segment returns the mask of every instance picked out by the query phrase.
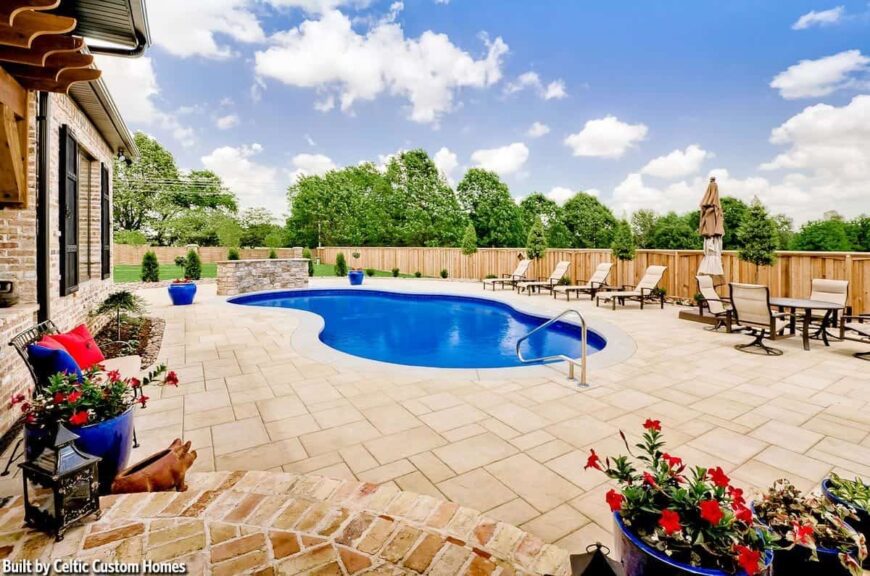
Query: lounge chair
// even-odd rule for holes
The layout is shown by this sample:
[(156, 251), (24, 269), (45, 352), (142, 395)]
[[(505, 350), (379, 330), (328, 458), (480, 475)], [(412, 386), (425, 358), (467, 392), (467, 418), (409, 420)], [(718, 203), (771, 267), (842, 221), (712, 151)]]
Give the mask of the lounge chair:
[[(624, 285), (621, 290), (598, 292), (595, 299), (597, 307), (601, 301), (611, 301), (612, 305), (612, 309), (616, 309), (617, 302), (624, 306), (626, 300), (633, 300), (639, 302), (642, 310), (646, 301), (653, 301), (658, 300), (662, 309), (664, 305), (664, 293), (657, 291), (658, 286), (667, 268), (666, 266), (649, 266), (638, 284), (634, 286), (630, 285)], [(627, 291), (626, 288), (633, 288)]]
[(732, 312), (729, 299), (719, 296), (715, 289), (712, 276), (700, 274), (696, 276), (699, 292), (702, 297), (699, 301), (699, 316), (710, 315), (716, 322), (710, 330), (714, 331), (725, 326), (727, 333), (732, 333)]
[[(846, 315), (841, 319), (840, 326), (840, 339), (870, 344), (870, 314), (860, 314), (858, 315)], [(870, 351), (866, 352), (853, 354), (857, 358), (870, 361)]]
[[(851, 315), (851, 308), (847, 306), (849, 281), (843, 280), (837, 280), (813, 278), (811, 292), (809, 299), (833, 303), (843, 307), (845, 315)], [(821, 338), (827, 346), (828, 340), (827, 327), (839, 325), (839, 311), (834, 310), (826, 313), (812, 315), (811, 319), (818, 328), (811, 337), (815, 339)]]
[(510, 284), (512, 288), (520, 281), (525, 280), (526, 276), (531, 260), (523, 259), (518, 263), (517, 267), (512, 274), (503, 274), (498, 278), (488, 278), (483, 280), (483, 289), (485, 290), (488, 285), (495, 291), (495, 285), (500, 284), (503, 289), (506, 284)]
[(581, 293), (590, 293), (590, 300), (594, 299), (597, 291), (602, 288), (607, 286), (607, 281), (613, 264), (608, 262), (599, 264), (591, 278), (585, 284), (575, 285), (557, 285), (552, 290), (554, 298), (560, 293), (564, 293), (568, 301), (570, 301), (570, 293), (575, 292), (578, 298)]
[(515, 285), (519, 292), (526, 290), (530, 296), (536, 290), (540, 293), (541, 289), (552, 290), (568, 272), (570, 265), (570, 261), (559, 261), (554, 270), (548, 278), (541, 278), (537, 281), (519, 282)]
[(783, 335), (789, 324), (787, 319), (792, 315), (788, 313), (778, 313), (771, 311), (769, 287), (761, 285), (730, 283), (730, 298), (733, 308), (734, 322), (756, 338), (751, 343), (735, 345), (735, 349), (743, 352), (773, 356), (779, 356), (783, 354), (782, 350), (764, 345), (764, 338), (774, 340)]

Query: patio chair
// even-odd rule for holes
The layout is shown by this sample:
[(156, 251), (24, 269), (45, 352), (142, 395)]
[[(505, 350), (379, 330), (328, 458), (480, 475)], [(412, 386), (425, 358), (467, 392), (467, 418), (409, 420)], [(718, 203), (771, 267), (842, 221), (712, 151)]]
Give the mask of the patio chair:
[(782, 350), (767, 346), (764, 342), (765, 337), (775, 341), (778, 336), (783, 334), (788, 325), (786, 318), (793, 316), (788, 313), (776, 313), (771, 309), (769, 287), (760, 285), (729, 283), (734, 322), (756, 338), (751, 343), (734, 345), (738, 351), (756, 354), (764, 354), (768, 356), (779, 356), (783, 354)]
[[(865, 314), (851, 315), (844, 315), (841, 319), (840, 326), (840, 339), (870, 344), (870, 313)], [(866, 352), (853, 354), (857, 358), (870, 361), (870, 351)]]
[(571, 263), (568, 261), (559, 261), (554, 270), (548, 278), (541, 278), (537, 281), (519, 282), (515, 285), (519, 292), (526, 290), (530, 296), (536, 290), (540, 293), (542, 289), (551, 290), (555, 287), (568, 272)]
[(503, 274), (498, 278), (487, 278), (482, 281), (484, 291), (488, 285), (495, 291), (495, 285), (500, 284), (503, 290), (506, 284), (510, 284), (512, 289), (516, 284), (516, 283), (526, 279), (526, 276), (531, 260), (525, 259), (519, 261), (518, 265), (512, 274)]
[(702, 297), (699, 301), (699, 315), (703, 317), (706, 309), (708, 315), (712, 316), (715, 320), (715, 324), (707, 330), (715, 331), (725, 326), (727, 333), (732, 333), (732, 312), (729, 299), (721, 296), (716, 292), (712, 276), (699, 274), (696, 278), (698, 285), (699, 292)]
[[(847, 306), (849, 281), (843, 280), (834, 280), (828, 279), (812, 278), (810, 299), (834, 303), (843, 306), (845, 315), (851, 315), (851, 308)], [(833, 326), (835, 327), (839, 325), (839, 311), (832, 311), (829, 315), (815, 315), (810, 319), (818, 325), (818, 330), (813, 334), (812, 338), (817, 338), (825, 336), (825, 331), (828, 326)], [(830, 318), (830, 322), (826, 322), (826, 318)]]
[(579, 285), (557, 285), (552, 290), (554, 299), (560, 293), (564, 293), (568, 301), (570, 301), (570, 293), (575, 292), (579, 298), (580, 293), (590, 293), (590, 300), (594, 299), (597, 291), (602, 288), (607, 286), (607, 281), (613, 264), (608, 262), (599, 264), (591, 278), (586, 283)]
[[(658, 300), (662, 309), (664, 305), (664, 293), (657, 291), (658, 286), (667, 268), (666, 266), (649, 266), (645, 272), (643, 277), (637, 285), (624, 285), (621, 290), (603, 292), (599, 292), (595, 299), (597, 307), (601, 301), (610, 301), (612, 304), (612, 309), (615, 310), (617, 302), (624, 306), (626, 300), (638, 301), (642, 310), (646, 301), (651, 301)], [(627, 288), (633, 288), (628, 291)]]

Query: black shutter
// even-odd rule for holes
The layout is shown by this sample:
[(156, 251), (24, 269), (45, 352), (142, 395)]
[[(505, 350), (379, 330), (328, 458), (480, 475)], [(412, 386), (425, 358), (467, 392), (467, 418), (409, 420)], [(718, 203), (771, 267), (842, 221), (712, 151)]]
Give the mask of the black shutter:
[(111, 255), (112, 233), (112, 225), (110, 205), (110, 192), (109, 173), (107, 167), (101, 163), (101, 278), (106, 280), (111, 274)]
[(60, 216), (59, 221), (61, 234), (60, 239), (60, 270), (61, 274), (60, 289), (61, 296), (65, 296), (77, 291), (79, 278), (78, 232), (79, 225), (78, 184), (78, 144), (67, 125), (62, 125), (60, 133), (60, 157), (59, 162), (60, 184)]

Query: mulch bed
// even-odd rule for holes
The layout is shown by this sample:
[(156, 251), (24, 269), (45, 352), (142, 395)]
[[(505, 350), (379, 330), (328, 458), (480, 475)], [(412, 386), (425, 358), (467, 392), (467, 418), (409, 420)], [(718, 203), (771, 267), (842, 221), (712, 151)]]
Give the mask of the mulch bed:
[[(159, 318), (143, 317), (138, 321), (122, 320), (120, 341), (117, 337), (117, 327), (113, 319), (94, 337), (97, 343), (106, 358), (113, 358), (135, 354), (142, 356), (142, 366), (150, 366), (156, 361), (160, 348), (164, 331), (165, 321)], [(136, 346), (128, 346), (128, 342), (137, 341)]]

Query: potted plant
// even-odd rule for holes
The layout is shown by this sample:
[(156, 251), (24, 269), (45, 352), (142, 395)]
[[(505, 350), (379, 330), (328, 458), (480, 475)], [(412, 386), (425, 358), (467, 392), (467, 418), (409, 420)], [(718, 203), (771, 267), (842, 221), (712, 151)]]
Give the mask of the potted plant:
[(176, 279), (168, 286), (168, 293), (173, 305), (189, 305), (193, 303), (197, 288), (196, 284), (188, 278)]
[(354, 261), (354, 265), (348, 274), (349, 280), (351, 285), (362, 285), (364, 277), (364, 272), (358, 265), (358, 261), (360, 257), (360, 253), (356, 251), (351, 254)]
[(143, 393), (143, 387), (156, 382), (162, 376), (161, 384), (177, 386), (178, 380), (174, 372), (166, 372), (165, 365), (159, 365), (143, 378), (121, 378), (117, 371), (102, 372), (99, 365), (85, 371), (80, 378), (77, 374), (58, 373), (51, 377), (47, 387), (34, 393), (28, 402), (22, 393), (12, 398), (11, 405), (20, 404), (25, 423), (24, 430), (25, 452), (29, 461), (42, 453), (45, 441), (52, 437), (52, 428), (61, 422), (80, 437), (74, 442), (80, 450), (101, 458), (99, 469), (101, 492), (106, 493), (116, 475), (126, 467), (132, 445), (134, 407), (137, 403), (144, 408), (150, 398)]
[(646, 419), (641, 442), (634, 445), (641, 453), (634, 457), (624, 434), (619, 432), (631, 457), (622, 456), (602, 460), (592, 449), (585, 467), (601, 471), (618, 484), (618, 489), (610, 489), (605, 498), (614, 515), (616, 546), (622, 561), (626, 576), (667, 576), (700, 575), (711, 576), (772, 574), (771, 536), (757, 521), (744, 499), (742, 490), (732, 485), (721, 468), (687, 467), (681, 459), (666, 452), (659, 420)]
[(867, 555), (865, 538), (846, 523), (846, 519), (854, 516), (848, 508), (816, 495), (804, 495), (787, 480), (778, 480), (754, 507), (760, 521), (772, 531), (784, 543), (775, 550), (774, 574), (799, 574), (803, 576), (825, 576), (848, 575), (859, 576), (863, 573), (861, 564)]
[[(847, 518), (846, 522), (865, 537), (865, 541), (870, 540), (870, 486), (858, 478), (851, 480), (843, 479), (833, 472), (830, 477), (822, 482), (822, 490), (826, 497), (834, 503), (846, 506), (854, 512), (856, 518)], [(870, 568), (870, 559), (865, 559), (864, 568)]]

